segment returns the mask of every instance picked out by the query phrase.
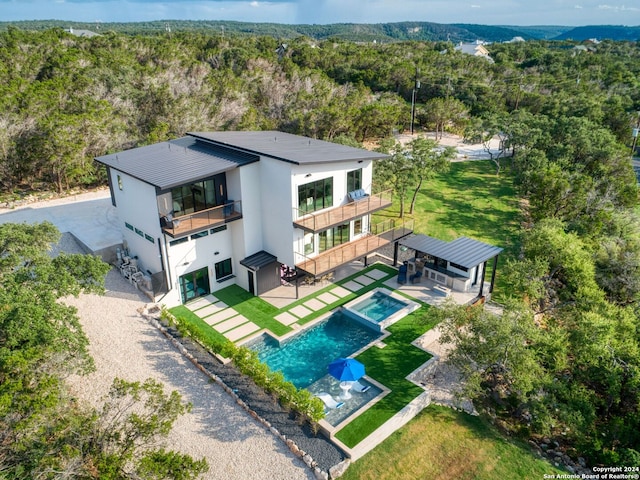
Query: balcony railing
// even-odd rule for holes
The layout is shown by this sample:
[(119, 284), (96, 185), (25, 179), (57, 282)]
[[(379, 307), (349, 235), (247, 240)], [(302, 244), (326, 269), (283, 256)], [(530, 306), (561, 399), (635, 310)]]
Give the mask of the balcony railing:
[(404, 221), (391, 219), (374, 225), (369, 233), (361, 238), (330, 249), (314, 257), (309, 257), (301, 253), (295, 252), (296, 267), (300, 270), (304, 271), (311, 275), (316, 277), (334, 270), (345, 264), (369, 254), (388, 244), (393, 242), (413, 232), (413, 220)]
[(304, 214), (299, 208), (294, 208), (294, 226), (310, 232), (317, 232), (322, 231), (334, 226), (343, 224), (349, 221), (388, 207), (392, 205), (392, 190), (387, 190), (346, 204), (341, 206), (318, 212)]
[(241, 201), (230, 201), (223, 205), (177, 217), (162, 217), (161, 220), (163, 231), (172, 237), (182, 236), (194, 232), (226, 223), (230, 221), (242, 218), (242, 214)]

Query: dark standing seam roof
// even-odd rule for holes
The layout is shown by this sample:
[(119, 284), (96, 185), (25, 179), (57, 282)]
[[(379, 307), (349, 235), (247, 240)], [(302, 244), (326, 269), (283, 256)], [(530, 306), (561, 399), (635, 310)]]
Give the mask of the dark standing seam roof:
[(417, 235), (400, 240), (398, 243), (407, 247), (444, 260), (460, 265), (466, 268), (472, 268), (500, 254), (504, 250), (498, 247), (465, 237), (461, 237), (450, 242), (446, 242), (424, 235)]
[(183, 137), (178, 139), (147, 146), (136, 148), (113, 154), (97, 157), (96, 161), (164, 190), (218, 174), (259, 160), (257, 155), (245, 153), (214, 145), (209, 142), (200, 141), (192, 137)]
[(251, 270), (256, 271), (263, 267), (273, 263), (277, 261), (277, 257), (263, 250), (252, 255), (240, 261), (240, 264)]
[(388, 158), (385, 154), (347, 146), (334, 143), (276, 131), (229, 131), (227, 132), (191, 132), (187, 134), (200, 138), (256, 154), (263, 155), (298, 165), (343, 161), (364, 160), (374, 160)]

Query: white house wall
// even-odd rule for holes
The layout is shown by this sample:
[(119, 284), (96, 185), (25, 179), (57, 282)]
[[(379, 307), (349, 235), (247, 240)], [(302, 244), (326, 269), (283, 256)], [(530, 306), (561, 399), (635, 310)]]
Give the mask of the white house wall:
[(280, 262), (289, 265), (294, 265), (293, 250), (293, 212), (292, 207), (293, 203), (292, 194), (292, 164), (264, 156), (259, 162), (260, 166), (258, 182), (260, 186), (256, 191), (260, 192), (260, 207), (258, 211), (262, 216), (262, 232), (255, 232), (262, 241), (262, 249), (276, 256)]
[[(156, 273), (162, 269), (157, 240), (163, 236), (160, 227), (155, 187), (114, 169), (110, 169), (113, 192), (124, 238), (131, 256), (137, 256), (142, 271)], [(125, 227), (125, 222), (142, 232), (143, 237)], [(145, 234), (153, 238), (153, 243), (145, 238)], [(121, 183), (122, 189), (118, 188)], [(120, 184), (117, 178), (120, 177)]]
[(179, 286), (179, 277), (188, 273), (207, 267), (208, 269), (210, 288), (212, 292), (234, 284), (234, 277), (222, 282), (217, 281), (215, 275), (215, 264), (231, 257), (232, 261), (233, 274), (237, 274), (238, 268), (238, 260), (234, 257), (232, 225), (239, 222), (231, 222), (224, 231), (217, 232), (194, 240), (190, 236), (188, 241), (172, 246), (168, 245), (168, 254), (172, 284), (172, 289), (162, 302), (169, 306), (177, 305), (182, 303)]

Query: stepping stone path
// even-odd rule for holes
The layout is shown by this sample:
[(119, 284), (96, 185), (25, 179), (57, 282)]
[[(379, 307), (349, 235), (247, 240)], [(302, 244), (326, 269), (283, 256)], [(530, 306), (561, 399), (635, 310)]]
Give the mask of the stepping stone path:
[(379, 280), (389, 275), (388, 273), (376, 268), (365, 273), (365, 275), (375, 280)]
[(339, 300), (340, 297), (338, 297), (329, 291), (323, 293), (316, 298), (327, 304), (331, 304)]
[(300, 318), (306, 317), (312, 313), (312, 311), (302, 305), (299, 305), (289, 310), (289, 312), (296, 316)]
[(370, 284), (375, 282), (376, 280), (370, 277), (365, 275), (362, 275), (354, 279), (355, 281), (356, 282), (366, 286), (370, 285)]
[(274, 317), (276, 320), (285, 325), (288, 326), (298, 321), (298, 318), (288, 312), (284, 312)]
[(365, 287), (361, 284), (353, 280), (352, 280), (348, 282), (347, 282), (341, 286), (345, 289), (347, 289), (353, 292), (355, 292)]

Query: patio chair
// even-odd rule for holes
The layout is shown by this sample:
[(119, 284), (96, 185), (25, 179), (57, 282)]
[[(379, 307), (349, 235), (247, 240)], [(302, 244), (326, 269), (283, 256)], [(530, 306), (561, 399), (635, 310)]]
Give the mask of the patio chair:
[(352, 390), (359, 393), (364, 393), (370, 389), (372, 387), (369, 385), (364, 385), (358, 381), (354, 381), (351, 386), (351, 390)]
[(410, 276), (410, 280), (413, 284), (418, 283), (420, 283), (422, 279), (422, 272), (421, 270), (417, 270), (416, 273)]
[(341, 408), (344, 404), (344, 402), (339, 402), (334, 399), (331, 395), (325, 392), (321, 392), (321, 393), (316, 394), (316, 397), (320, 398), (328, 409), (336, 409)]
[(402, 265), (399, 267), (397, 280), (398, 284), (406, 284), (407, 280), (407, 265), (405, 264), (406, 265)]

